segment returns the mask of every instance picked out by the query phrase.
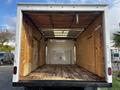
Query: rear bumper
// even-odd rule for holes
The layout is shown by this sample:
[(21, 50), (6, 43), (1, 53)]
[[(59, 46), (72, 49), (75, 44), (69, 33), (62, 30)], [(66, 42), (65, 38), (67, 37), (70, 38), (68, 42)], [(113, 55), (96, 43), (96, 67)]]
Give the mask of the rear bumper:
[(32, 86), (37, 87), (35, 86), (40, 87), (112, 87), (112, 83), (102, 82), (98, 81), (100, 82), (88, 81), (70, 81), (56, 80), (24, 80), (17, 82), (13, 82), (13, 86), (17, 86), (22, 87), (22, 86), (27, 87), (31, 87)]

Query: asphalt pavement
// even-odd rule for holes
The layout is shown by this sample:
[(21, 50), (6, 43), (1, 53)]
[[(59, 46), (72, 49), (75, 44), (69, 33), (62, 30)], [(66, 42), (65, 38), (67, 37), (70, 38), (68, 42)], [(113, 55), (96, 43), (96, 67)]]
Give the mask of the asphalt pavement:
[(25, 90), (21, 87), (13, 87), (12, 84), (12, 75), (13, 69), (12, 71), (13, 66), (11, 65), (4, 65), (0, 66), (0, 90)]
[[(12, 71), (13, 67), (12, 65), (3, 65), (1, 66), (0, 67), (0, 90), (24, 90), (23, 87), (13, 87), (12, 84), (12, 75), (13, 69)], [(118, 63), (112, 63), (113, 70), (120, 70), (120, 63), (116, 64)]]

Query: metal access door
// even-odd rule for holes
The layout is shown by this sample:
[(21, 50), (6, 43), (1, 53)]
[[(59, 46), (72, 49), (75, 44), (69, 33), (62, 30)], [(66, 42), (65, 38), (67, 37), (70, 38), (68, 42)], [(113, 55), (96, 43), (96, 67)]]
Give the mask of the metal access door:
[(48, 47), (47, 54), (47, 59), (46, 63), (49, 64), (74, 64), (74, 41), (68, 40), (49, 40), (47, 46)]

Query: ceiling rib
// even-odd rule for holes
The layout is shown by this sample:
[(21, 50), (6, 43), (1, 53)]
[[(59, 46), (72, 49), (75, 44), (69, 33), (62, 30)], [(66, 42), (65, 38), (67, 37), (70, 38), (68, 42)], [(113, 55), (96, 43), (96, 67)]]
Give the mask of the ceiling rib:
[(49, 15), (49, 19), (52, 26), (53, 29), (54, 27), (54, 25), (53, 20), (51, 15)]
[(60, 28), (42, 28), (42, 31), (83, 31), (84, 28), (70, 28), (72, 29), (68, 28), (64, 28), (66, 29)]
[(69, 28), (71, 28), (72, 25), (75, 19), (73, 18), (75, 18), (75, 14), (74, 14), (71, 21)]
[[(33, 18), (32, 16), (29, 12), (28, 15), (30, 17), (28, 17), (36, 28), (40, 30), (39, 31), (43, 34), (42, 35), (44, 34), (45, 37), (48, 38), (77, 38), (81, 33), (85, 31), (85, 29), (89, 27), (100, 14), (101, 13), (97, 14), (95, 12), (91, 13), (79, 13), (82, 15), (79, 15), (79, 19), (82, 21), (76, 25), (75, 21), (74, 23), (76, 12), (72, 12), (72, 14), (70, 13), (64, 14), (59, 13), (59, 16), (58, 13), (50, 13), (52, 14), (46, 13), (40, 13), (37, 15), (33, 15)], [(62, 31), (60, 32), (64, 31), (62, 32), (67, 31), (69, 31), (67, 35), (67, 37), (66, 36), (65, 34), (65, 37), (64, 36), (64, 34), (59, 34), (58, 36), (60, 37), (55, 37), (55, 33), (54, 32), (57, 31)], [(34, 21), (34, 16), (37, 19), (35, 20)], [(61, 15), (63, 16), (60, 16)]]

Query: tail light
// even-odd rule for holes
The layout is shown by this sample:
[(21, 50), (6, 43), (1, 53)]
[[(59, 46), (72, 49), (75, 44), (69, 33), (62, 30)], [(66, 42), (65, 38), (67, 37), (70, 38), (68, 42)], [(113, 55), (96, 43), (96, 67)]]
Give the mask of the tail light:
[(17, 74), (17, 67), (15, 65), (13, 68), (13, 74)]
[(108, 69), (108, 75), (112, 75), (112, 70), (110, 66)]

